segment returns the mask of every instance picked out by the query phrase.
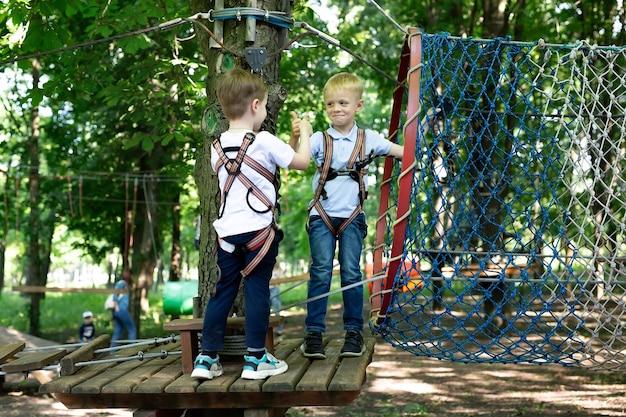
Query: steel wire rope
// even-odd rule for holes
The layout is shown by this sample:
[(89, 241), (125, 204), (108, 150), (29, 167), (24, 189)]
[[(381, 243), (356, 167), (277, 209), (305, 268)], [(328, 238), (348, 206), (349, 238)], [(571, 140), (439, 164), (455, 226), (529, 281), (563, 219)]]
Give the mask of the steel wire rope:
[(376, 1), (372, 0), (367, 0), (367, 3), (369, 3), (373, 4), (378, 11), (386, 18), (397, 28), (403, 33), (406, 35), (408, 33), (407, 29), (404, 28), (397, 23), (388, 13), (384, 11), (381, 6), (378, 5)]

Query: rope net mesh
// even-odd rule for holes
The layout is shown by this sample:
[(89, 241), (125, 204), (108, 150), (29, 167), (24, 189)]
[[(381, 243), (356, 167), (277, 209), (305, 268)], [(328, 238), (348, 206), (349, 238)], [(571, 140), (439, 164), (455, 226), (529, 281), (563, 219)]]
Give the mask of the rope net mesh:
[[(506, 39), (481, 40), (452, 38), (446, 34), (426, 34), (412, 31), (406, 39), (412, 60), (403, 59), (399, 73), (408, 73), (404, 104), (409, 108), (398, 123), (404, 126), (405, 156), (401, 166), (389, 171), (389, 199), (380, 203), (395, 210), (403, 199), (409, 200), (406, 212), (392, 216), (389, 210), (379, 217), (383, 263), (373, 274), (380, 277), (372, 293), (372, 330), (393, 345), (418, 355), (465, 362), (549, 363), (609, 370), (626, 369), (624, 292), (626, 285), (625, 198), (626, 178), (624, 111), (626, 104), (626, 49), (594, 46), (582, 42), (570, 46), (512, 42)], [(393, 260), (400, 260), (396, 271), (392, 271)], [(408, 175), (407, 187), (403, 188), (402, 177)], [(412, 114), (410, 104), (420, 98)], [(406, 155), (415, 139), (415, 151)]]

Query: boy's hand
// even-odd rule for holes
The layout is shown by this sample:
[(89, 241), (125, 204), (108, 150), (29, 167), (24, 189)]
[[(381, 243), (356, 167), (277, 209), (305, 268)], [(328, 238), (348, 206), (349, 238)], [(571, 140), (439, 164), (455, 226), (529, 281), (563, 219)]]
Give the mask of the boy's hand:
[[(299, 120), (298, 127), (298, 136), (299, 136), (304, 133), (308, 135), (309, 137), (313, 134), (313, 130), (311, 125), (309, 121), (308, 120), (308, 116), (305, 115), (304, 118)], [(292, 130), (293, 128), (293, 123), (298, 119), (294, 119), (292, 122)], [(293, 113), (292, 116), (293, 118)]]
[(292, 120), (291, 127), (291, 138), (298, 138), (300, 135), (300, 124), (301, 120), (297, 114), (293, 111), (291, 111)]

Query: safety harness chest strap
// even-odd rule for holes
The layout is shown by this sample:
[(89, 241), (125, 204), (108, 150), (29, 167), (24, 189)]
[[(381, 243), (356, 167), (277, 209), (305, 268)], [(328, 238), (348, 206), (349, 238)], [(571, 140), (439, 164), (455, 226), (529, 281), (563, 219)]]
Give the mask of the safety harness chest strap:
[[(324, 132), (324, 162), (320, 171), (320, 176), (314, 198), (308, 209), (309, 213), (313, 207), (314, 207), (330, 231), (337, 237), (344, 231), (347, 227), (360, 213), (362, 209), (362, 204), (366, 196), (366, 188), (364, 182), (364, 177), (367, 172), (367, 166), (363, 166), (358, 170), (359, 196), (360, 203), (355, 208), (350, 217), (346, 219), (336, 228), (320, 202), (320, 198), (327, 199), (324, 187), (329, 178), (329, 174), (331, 170), (330, 166), (332, 161), (333, 143), (332, 137), (326, 132)], [(363, 129), (358, 129), (356, 142), (352, 153), (346, 165), (346, 171), (353, 171), (358, 157), (361, 161), (365, 161), (366, 152), (365, 147), (365, 135)], [(337, 178), (335, 174), (332, 179)]]
[[(239, 180), (248, 190), (246, 198), (248, 205), (253, 211), (261, 213), (269, 211), (272, 211), (272, 223), (265, 228), (261, 230), (249, 241), (245, 245), (246, 249), (251, 252), (260, 248), (259, 252), (252, 260), (241, 272), (243, 277), (248, 276), (261, 261), (268, 252), (274, 240), (276, 232), (275, 215), (275, 205), (241, 170), (244, 163), (261, 175), (273, 184), (276, 190), (276, 195), (278, 199), (278, 193), (279, 183), (276, 175), (250, 157), (246, 155), (246, 151), (255, 138), (253, 134), (248, 132), (245, 136), (235, 158), (231, 159), (228, 158), (218, 139), (213, 142), (213, 148), (217, 151), (218, 159), (215, 169), (216, 173), (222, 167), (227, 170), (228, 175), (222, 193), (221, 200), (221, 207), (218, 218), (222, 216), (225, 208), (226, 200), (229, 191), (235, 179)], [(252, 194), (267, 207), (267, 210), (261, 211), (254, 209), (248, 199), (250, 194)]]

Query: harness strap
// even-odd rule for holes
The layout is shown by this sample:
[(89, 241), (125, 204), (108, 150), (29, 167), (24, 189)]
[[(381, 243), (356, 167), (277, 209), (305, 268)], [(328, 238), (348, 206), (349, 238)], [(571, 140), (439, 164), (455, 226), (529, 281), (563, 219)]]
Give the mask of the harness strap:
[[(249, 251), (260, 250), (252, 260), (241, 272), (243, 278), (250, 274), (262, 260), (268, 252), (274, 240), (276, 232), (275, 215), (275, 205), (241, 170), (243, 162), (273, 184), (276, 190), (276, 198), (278, 198), (278, 189), (280, 185), (277, 176), (262, 165), (250, 157), (246, 155), (246, 151), (255, 138), (254, 134), (247, 132), (235, 158), (230, 160), (226, 155), (218, 138), (213, 142), (213, 146), (217, 153), (218, 159), (215, 170), (217, 172), (222, 166), (226, 169), (228, 174), (221, 197), (221, 207), (218, 217), (222, 217), (225, 207), (227, 195), (235, 179), (239, 180), (248, 190), (246, 200), (250, 209), (258, 213), (265, 213), (272, 210), (272, 223), (267, 227), (259, 231), (245, 246)], [(267, 210), (260, 211), (255, 209), (250, 203), (249, 198), (251, 193), (260, 201), (267, 206)]]
[(250, 274), (267, 254), (274, 240), (276, 232), (276, 224), (272, 223), (267, 228), (263, 229), (252, 239), (244, 245), (249, 251), (253, 251), (257, 249), (261, 246), (260, 250), (250, 263), (241, 271), (242, 277), (244, 278)]
[[(274, 204), (241, 170), (243, 163), (249, 166), (273, 184), (275, 187), (278, 199), (278, 189), (279, 185), (276, 175), (268, 170), (262, 165), (245, 154), (248, 148), (255, 138), (253, 134), (248, 132), (244, 138), (241, 146), (235, 158), (230, 160), (226, 155), (218, 140), (213, 141), (213, 145), (217, 152), (219, 158), (216, 164), (216, 173), (220, 167), (224, 166), (228, 174), (222, 194), (221, 208), (218, 215), (218, 219), (222, 217), (225, 206), (228, 193), (235, 179), (237, 179), (247, 188), (248, 192), (246, 196), (246, 200), (250, 209), (258, 213), (265, 213), (275, 208)], [(253, 195), (265, 205), (268, 209), (260, 211), (254, 208), (249, 200), (251, 194)]]
[[(366, 196), (367, 191), (364, 182), (364, 177), (367, 172), (367, 167), (363, 166), (358, 170), (359, 178), (357, 182), (359, 183), (359, 203), (349, 218), (345, 219), (338, 228), (336, 228), (320, 202), (320, 197), (327, 199), (326, 191), (324, 189), (326, 182), (333, 179), (338, 175), (336, 171), (329, 177), (331, 170), (330, 166), (332, 159), (333, 146), (332, 137), (326, 132), (324, 132), (324, 162), (320, 171), (320, 176), (314, 198), (309, 206), (308, 211), (310, 212), (313, 207), (315, 208), (326, 225), (337, 238), (358, 215), (362, 209), (362, 204)], [(356, 142), (352, 153), (346, 165), (346, 169), (350, 171), (354, 169), (355, 164), (358, 156), (361, 161), (365, 161), (366, 150), (365, 149), (365, 135), (363, 129), (358, 129)]]

